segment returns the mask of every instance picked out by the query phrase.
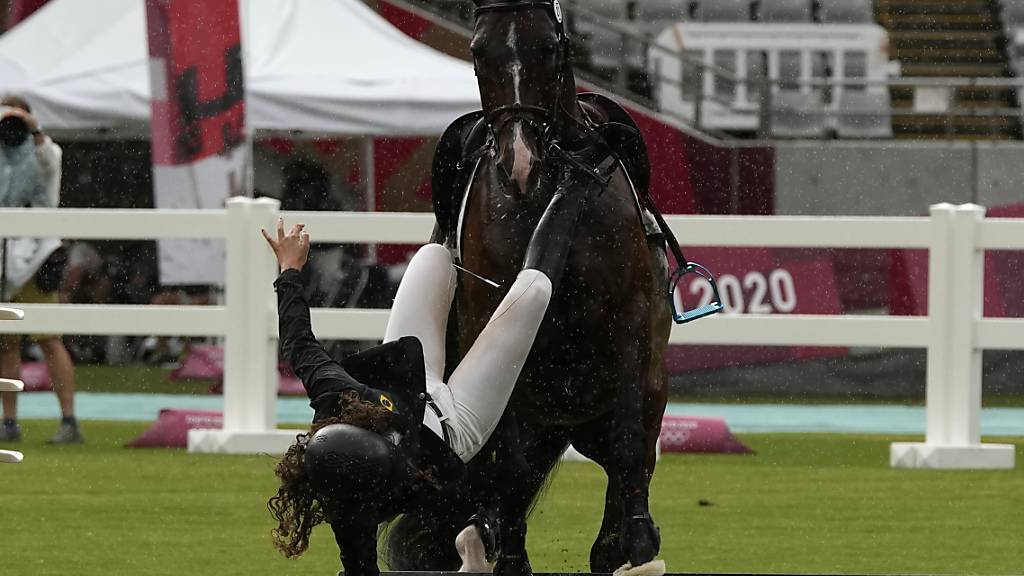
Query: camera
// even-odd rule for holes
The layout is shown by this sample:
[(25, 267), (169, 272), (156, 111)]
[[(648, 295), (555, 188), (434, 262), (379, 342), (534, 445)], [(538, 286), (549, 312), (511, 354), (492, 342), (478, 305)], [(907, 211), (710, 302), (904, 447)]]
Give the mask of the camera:
[(8, 107), (0, 107), (0, 145), (7, 147), (15, 147), (19, 146), (25, 141), (29, 134), (29, 129), (27, 124), (22, 118), (15, 116), (5, 115), (12, 109)]

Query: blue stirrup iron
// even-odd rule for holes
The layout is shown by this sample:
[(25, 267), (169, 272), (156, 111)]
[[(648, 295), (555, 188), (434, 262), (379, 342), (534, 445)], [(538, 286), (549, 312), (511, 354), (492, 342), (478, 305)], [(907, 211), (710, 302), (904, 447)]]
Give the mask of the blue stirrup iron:
[[(682, 324), (721, 312), (724, 308), (721, 302), (717, 285), (713, 275), (706, 267), (694, 262), (686, 262), (686, 264), (679, 266), (671, 276), (668, 286), (668, 297), (672, 307), (673, 321), (678, 324)], [(692, 274), (701, 277), (710, 284), (712, 291), (712, 298), (711, 302), (693, 309), (680, 312), (677, 308), (674, 296), (675, 289), (681, 280), (688, 274)]]
[[(677, 268), (672, 274), (669, 280), (667, 294), (672, 310), (673, 321), (677, 324), (683, 324), (721, 312), (724, 308), (722, 304), (717, 285), (713, 274), (705, 267), (697, 263), (688, 261), (685, 257), (674, 234), (652, 201), (649, 208), (664, 236), (669, 250), (676, 260)], [(712, 290), (712, 299), (709, 303), (690, 310), (679, 311), (676, 305), (674, 295), (676, 287), (683, 278), (690, 274), (694, 274), (708, 282)]]

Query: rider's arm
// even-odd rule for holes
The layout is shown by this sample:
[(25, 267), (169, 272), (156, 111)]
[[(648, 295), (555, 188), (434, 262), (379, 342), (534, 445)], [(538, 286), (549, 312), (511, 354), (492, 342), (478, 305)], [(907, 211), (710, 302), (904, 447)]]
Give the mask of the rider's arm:
[(311, 329), (309, 307), (304, 295), (303, 286), (299, 270), (292, 268), (283, 271), (275, 283), (278, 299), (279, 331), (283, 355), (290, 364), (295, 374), (303, 383), (309, 397), (313, 401), (325, 394), (353, 390), (362, 396), (366, 390), (366, 386), (356, 380), (336, 361), (330, 357), (315, 337)]

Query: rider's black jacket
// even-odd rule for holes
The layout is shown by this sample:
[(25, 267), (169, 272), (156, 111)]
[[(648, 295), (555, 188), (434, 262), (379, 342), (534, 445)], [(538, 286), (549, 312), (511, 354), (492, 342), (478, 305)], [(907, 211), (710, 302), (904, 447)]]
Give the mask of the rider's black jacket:
[(302, 382), (315, 412), (313, 423), (334, 416), (340, 395), (347, 391), (354, 391), (364, 399), (384, 406), (397, 414), (399, 432), (403, 437), (398, 447), (416, 462), (422, 470), (429, 470), (441, 482), (461, 478), (465, 467), (454, 452), (434, 433), (421, 425), (429, 397), (426, 392), (424, 363), (421, 343), (414, 337), (405, 337), (345, 358), (340, 363), (327, 354), (312, 332), (309, 311), (299, 270), (290, 269), (281, 273), (275, 283), (278, 299), (279, 331), (283, 355)]

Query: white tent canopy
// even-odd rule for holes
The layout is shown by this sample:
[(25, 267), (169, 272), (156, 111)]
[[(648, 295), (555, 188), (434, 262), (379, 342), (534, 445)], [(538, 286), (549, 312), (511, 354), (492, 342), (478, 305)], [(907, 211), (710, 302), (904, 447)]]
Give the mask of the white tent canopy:
[[(456, 116), (480, 106), (476, 81), (471, 65), (438, 52), (407, 37), (358, 0), (241, 0), (241, 19), (248, 24), (244, 33), (248, 121), (255, 131), (298, 131), (315, 134), (387, 136), (439, 134)], [(96, 134), (98, 130), (122, 136), (148, 136), (150, 84), (149, 80), (145, 0), (55, 0), (0, 38), (0, 91), (22, 95), (32, 103), (33, 111), (47, 130), (66, 134)]]

